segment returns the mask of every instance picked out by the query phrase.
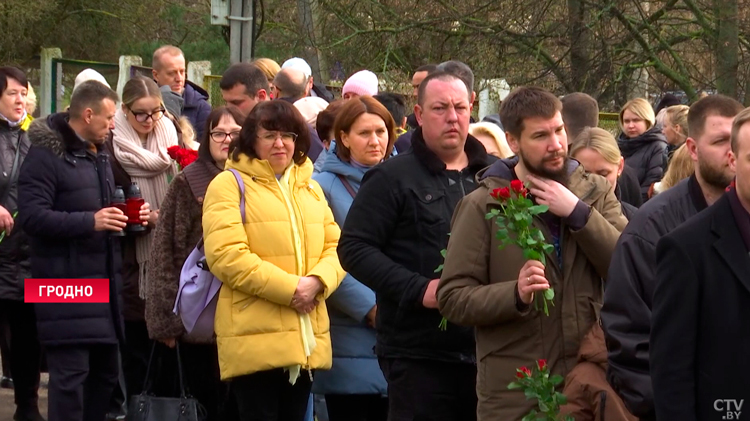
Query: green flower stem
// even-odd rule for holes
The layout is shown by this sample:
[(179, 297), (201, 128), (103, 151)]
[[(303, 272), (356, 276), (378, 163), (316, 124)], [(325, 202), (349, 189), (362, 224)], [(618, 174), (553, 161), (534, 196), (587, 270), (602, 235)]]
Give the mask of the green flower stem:
[[(6, 235), (6, 231), (4, 229), (1, 234), (0, 232), (0, 243), (3, 241)], [(17, 216), (18, 212), (19, 211), (15, 211), (12, 216), (13, 219), (15, 220)]]

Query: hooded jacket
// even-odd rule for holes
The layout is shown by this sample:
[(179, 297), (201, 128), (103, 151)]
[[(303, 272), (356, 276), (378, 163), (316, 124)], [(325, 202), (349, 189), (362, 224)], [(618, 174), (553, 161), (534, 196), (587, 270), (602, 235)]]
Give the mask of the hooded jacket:
[(447, 246), (451, 217), (458, 201), (476, 188), (475, 174), (493, 161), (479, 141), (469, 134), (464, 148), (469, 160), (468, 166), (460, 171), (446, 169), (446, 165), (426, 145), (420, 128), (415, 131), (410, 150), (384, 162), (366, 173), (361, 188), (350, 209), (344, 225), (338, 251), (343, 267), (355, 278), (376, 292), (378, 306), (376, 355), (386, 358), (408, 358), (457, 363), (474, 364), (476, 360), (473, 328), (449, 325), (446, 331), (440, 331), (441, 314), (435, 309), (424, 308), (422, 301), (429, 282), (440, 275), (434, 271), (444, 261), (440, 251)]
[(188, 118), (196, 133), (196, 139), (202, 139), (205, 128), (206, 121), (211, 111), (211, 105), (208, 103), (209, 95), (204, 89), (192, 82), (186, 81), (183, 94), (184, 103), (182, 115)]
[(655, 418), (652, 385), (649, 370), (649, 336), (651, 329), (651, 314), (654, 288), (656, 283), (656, 246), (659, 239), (708, 206), (697, 181), (693, 175), (675, 186), (656, 196), (643, 205), (634, 215), (619, 240), (611, 261), (601, 318), (609, 352), (608, 381), (622, 398), (631, 413), (646, 420)]
[[(595, 174), (587, 174), (575, 159), (569, 162), (569, 190), (580, 199), (575, 211), (567, 218), (560, 218), (559, 238), (561, 263), (555, 252), (547, 254), (545, 275), (555, 292), (554, 305), (549, 308), (549, 317), (539, 310), (521, 304), (517, 294), (517, 283), (519, 272), (527, 260), (518, 246), (512, 245), (500, 251), (495, 220), (485, 218), (486, 213), (500, 205), (489, 195), (494, 189), (508, 186), (515, 177), (514, 170), (518, 157), (499, 161), (478, 175), (479, 187), (460, 202), (454, 213), (445, 264), (438, 289), (438, 300), (441, 312), (450, 322), (476, 328), (478, 371), (477, 385), (478, 420), (518, 420), (531, 410), (535, 403), (516, 390), (509, 390), (507, 386), (515, 377), (517, 368), (530, 365), (538, 359), (546, 359), (552, 373), (564, 376), (575, 366), (581, 340), (597, 319), (602, 299), (602, 278), (606, 278), (611, 256), (620, 233), (628, 223), (621, 212), (621, 206), (605, 179)], [(543, 214), (534, 218), (533, 224), (542, 231), (550, 244), (552, 236), (546, 220), (552, 214)]]
[(641, 187), (641, 195), (644, 202), (648, 200), (648, 192), (652, 184), (661, 180), (667, 165), (668, 160), (666, 139), (662, 133), (660, 127), (653, 127), (637, 137), (631, 138), (627, 138), (622, 132), (618, 139), (618, 145), (625, 159), (625, 164), (637, 171), (637, 177)]
[(68, 113), (59, 113), (33, 121), (28, 134), (32, 145), (22, 167), (19, 180), (18, 223), (31, 238), (31, 273), (34, 278), (109, 278), (109, 303), (35, 303), (39, 340), (42, 345), (114, 344), (123, 339), (120, 293), (121, 289), (119, 240), (108, 232), (95, 230), (95, 213), (110, 204), (115, 185), (108, 155), (100, 144), (94, 153), (68, 124)]
[[(30, 147), (30, 143), (26, 132), (18, 127), (10, 127), (6, 121), (0, 119), (0, 195), (4, 194), (6, 198), (0, 205), (6, 209), (12, 216), (18, 209), (18, 180), (21, 167)], [(16, 224), (10, 235), (6, 235), (0, 244), (0, 299), (6, 299), (20, 301), (24, 301), (24, 279), (31, 277), (30, 268), (29, 241), (24, 231)], [(16, 153), (20, 153), (14, 179), (11, 179), (11, 175)]]
[[(374, 292), (348, 273), (339, 287), (326, 302), (331, 323), (331, 338), (333, 350), (333, 365), (330, 371), (317, 373), (313, 387), (313, 392), (321, 394), (387, 394), (387, 385), (373, 349), (376, 343), (375, 330), (367, 325), (366, 316), (376, 303)], [(367, 170), (355, 167), (341, 160), (335, 152), (336, 146), (334, 141), (319, 174), (314, 174), (313, 179), (320, 184), (337, 223), (342, 226), (354, 199), (339, 178), (344, 177), (356, 193)]]

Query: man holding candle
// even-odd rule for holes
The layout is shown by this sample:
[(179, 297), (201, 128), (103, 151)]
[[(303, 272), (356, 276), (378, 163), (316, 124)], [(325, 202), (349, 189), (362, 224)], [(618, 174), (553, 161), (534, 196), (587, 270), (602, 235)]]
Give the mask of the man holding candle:
[[(89, 81), (79, 85), (72, 95), (69, 112), (53, 114), (44, 119), (35, 120), (29, 129), (29, 139), (32, 145), (20, 171), (19, 184), (18, 223), (31, 239), (31, 273), (34, 278), (53, 279), (67, 278), (88, 279), (109, 279), (109, 303), (47, 303), (35, 305), (39, 338), (46, 351), (50, 375), (49, 388), (49, 421), (101, 421), (105, 416), (110, 397), (118, 379), (117, 344), (123, 340), (121, 309), (119, 301), (120, 281), (119, 241), (109, 234), (123, 230), (128, 218), (117, 208), (109, 206), (115, 188), (108, 155), (103, 151), (103, 144), (114, 125), (115, 104), (118, 100), (118, 94), (99, 82)], [(144, 204), (140, 212), (143, 223), (148, 224), (150, 213), (148, 204)]]

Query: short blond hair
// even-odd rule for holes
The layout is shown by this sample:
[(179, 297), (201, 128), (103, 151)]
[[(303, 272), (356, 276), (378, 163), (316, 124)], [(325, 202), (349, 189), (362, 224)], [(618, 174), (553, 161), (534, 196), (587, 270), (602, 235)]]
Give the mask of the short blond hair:
[(662, 191), (674, 186), (682, 180), (691, 176), (694, 172), (694, 163), (691, 157), (688, 149), (685, 143), (675, 150), (669, 163), (667, 170), (662, 178), (660, 187)]
[(624, 105), (619, 114), (619, 124), (620, 128), (624, 133), (623, 120), (623, 115), (626, 110), (631, 112), (648, 123), (647, 130), (651, 129), (655, 123), (655, 114), (653, 108), (648, 102), (648, 101), (642, 98), (636, 98), (629, 101)]
[(494, 139), (500, 154), (503, 159), (514, 155), (508, 144), (502, 131), (496, 124), (488, 122), (471, 123), (469, 127), (469, 132), (472, 136), (481, 135), (486, 135)]
[(269, 82), (273, 81), (276, 75), (281, 69), (280, 65), (275, 61), (269, 58), (258, 58), (251, 63), (263, 72)]
[(27, 99), (26, 110), (29, 115), (34, 113), (37, 107), (37, 97), (33, 88), (31, 84), (28, 84), (28, 87), (26, 101)]
[(609, 163), (615, 165), (619, 165), (621, 161), (622, 156), (616, 140), (612, 134), (606, 130), (596, 127), (585, 127), (576, 138), (574, 143), (569, 152), (570, 157), (574, 157), (580, 151), (584, 149), (590, 149), (598, 153)]
[(155, 50), (153, 54), (152, 61), (152, 68), (158, 70), (161, 68), (161, 57), (165, 55), (176, 56), (184, 56), (182, 50), (177, 47), (170, 45), (164, 45)]
[(682, 133), (686, 138), (689, 134), (688, 129), (688, 114), (690, 107), (686, 105), (675, 105), (666, 108), (666, 114), (669, 118), (669, 122), (674, 125), (678, 125), (682, 129)]
[(731, 149), (736, 155), (738, 152), (738, 140), (739, 132), (744, 125), (750, 122), (750, 107), (744, 109), (737, 114), (734, 120), (732, 125), (731, 138)]

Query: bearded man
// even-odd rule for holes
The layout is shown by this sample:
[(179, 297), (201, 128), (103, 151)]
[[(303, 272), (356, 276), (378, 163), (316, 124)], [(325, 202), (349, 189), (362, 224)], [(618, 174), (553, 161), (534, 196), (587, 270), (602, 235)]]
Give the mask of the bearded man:
[[(537, 87), (520, 87), (511, 92), (500, 107), (500, 116), (510, 146), (517, 157), (499, 161), (478, 174), (479, 187), (460, 202), (454, 213), (446, 259), (438, 289), (439, 310), (448, 320), (456, 324), (475, 327), (478, 365), (477, 391), (478, 401), (478, 420), (522, 419), (536, 404), (518, 390), (509, 390), (508, 386), (516, 377), (516, 368), (531, 366), (544, 359), (552, 374), (566, 375), (576, 364), (581, 339), (597, 321), (603, 293), (602, 280), (606, 276), (611, 256), (620, 233), (627, 223), (617, 199), (606, 180), (600, 176), (586, 173), (581, 165), (567, 156), (567, 138), (561, 113), (562, 104), (552, 93)], [(548, 206), (548, 211), (534, 217), (533, 226), (541, 230), (547, 242), (555, 246), (546, 256), (546, 264), (525, 258), (523, 249), (513, 244), (500, 250), (495, 218), (486, 219), (485, 215), (501, 206), (490, 194), (496, 189), (519, 184), (517, 179), (526, 184), (533, 203)], [(551, 287), (556, 295), (547, 315), (534, 304), (535, 294), (541, 295)]]

